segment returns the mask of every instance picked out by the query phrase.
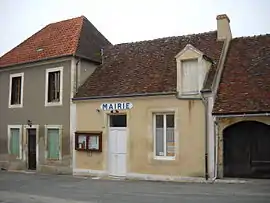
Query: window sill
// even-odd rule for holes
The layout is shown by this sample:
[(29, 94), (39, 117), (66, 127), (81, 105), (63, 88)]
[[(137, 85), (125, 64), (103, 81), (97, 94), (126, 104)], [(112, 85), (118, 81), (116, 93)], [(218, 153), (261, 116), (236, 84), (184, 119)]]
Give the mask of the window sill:
[(22, 104), (10, 105), (9, 103), (9, 108), (22, 108), (24, 106)]
[(156, 160), (162, 160), (167, 161), (171, 161), (175, 160), (175, 157), (159, 157), (157, 156), (153, 158)]
[(62, 106), (62, 102), (53, 102), (47, 103), (46, 101), (45, 105), (46, 107), (55, 106)]

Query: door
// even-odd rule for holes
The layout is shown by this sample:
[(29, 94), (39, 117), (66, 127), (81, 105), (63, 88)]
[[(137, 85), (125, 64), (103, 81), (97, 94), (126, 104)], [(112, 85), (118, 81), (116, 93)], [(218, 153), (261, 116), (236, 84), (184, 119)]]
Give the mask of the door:
[(28, 169), (31, 170), (36, 170), (36, 129), (28, 129), (28, 159)]
[(247, 177), (256, 178), (270, 178), (270, 127), (265, 124), (253, 121), (246, 121), (244, 122), (237, 123), (225, 129), (223, 134), (224, 154), (224, 176), (231, 177), (238, 177), (243, 178)]
[(109, 174), (112, 176), (126, 176), (126, 166), (127, 146), (127, 136), (126, 119), (126, 115), (111, 115), (110, 117), (109, 138)]

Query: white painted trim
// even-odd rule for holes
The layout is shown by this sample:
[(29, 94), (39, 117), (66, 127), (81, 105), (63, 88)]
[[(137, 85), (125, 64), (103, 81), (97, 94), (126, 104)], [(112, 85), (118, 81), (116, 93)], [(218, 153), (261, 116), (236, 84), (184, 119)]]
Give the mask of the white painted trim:
[(47, 139), (48, 141), (47, 130), (50, 129), (59, 129), (59, 155), (58, 160), (62, 160), (62, 139), (63, 129), (62, 125), (45, 125), (45, 159), (48, 160), (52, 160), (48, 158), (48, 145), (47, 141), (48, 143)]
[[(177, 137), (176, 130), (176, 113), (175, 109), (173, 110), (165, 111), (165, 109), (163, 110), (152, 111), (152, 133), (151, 133), (153, 137), (153, 150), (154, 148), (153, 154), (153, 158), (157, 160), (176, 160), (176, 148), (177, 150), (176, 144), (177, 146), (176, 137)], [(156, 153), (156, 129), (155, 131), (156, 121), (155, 116), (158, 115), (162, 115), (164, 120), (163, 121), (163, 125), (166, 126), (166, 117), (163, 115), (171, 115), (173, 114), (174, 116), (174, 148), (175, 148), (174, 152), (174, 156), (157, 156)], [(164, 140), (164, 146), (167, 144), (166, 141), (165, 137)], [(166, 133), (166, 128), (164, 128), (164, 133)]]
[[(24, 90), (23, 92), (24, 88), (24, 74), (23, 72), (21, 73), (10, 74), (9, 89), (9, 97), (8, 104), (9, 108), (22, 108), (23, 106), (23, 96)], [(12, 105), (11, 103), (11, 99), (12, 85), (12, 78), (14, 78), (15, 77), (21, 77), (21, 90), (20, 88), (21, 93), (20, 104), (16, 104)]]
[[(61, 106), (63, 103), (63, 67), (58, 67), (54, 68), (50, 68), (46, 69), (45, 80), (45, 104), (46, 108), (48, 106)], [(48, 76), (50, 72), (54, 72), (56, 71), (60, 71), (60, 101), (58, 102), (48, 102), (48, 78), (49, 80)]]
[(74, 170), (76, 167), (76, 158), (75, 141), (75, 134), (77, 127), (77, 115), (76, 104), (71, 103), (70, 106), (70, 148), (72, 153), (71, 162), (71, 168)]
[(203, 52), (202, 52), (196, 48), (192, 45), (191, 44), (187, 44), (184, 49), (183, 49), (174, 57), (177, 59), (187, 51), (190, 50), (198, 54), (198, 55), (202, 55), (200, 56), (204, 55)]
[(22, 158), (22, 139), (23, 141), (22, 136), (23, 136), (22, 133), (22, 125), (8, 125), (8, 153), (11, 154), (10, 150), (10, 146), (11, 130), (12, 128), (19, 129), (19, 146), (20, 144), (19, 149), (19, 157), (16, 158), (21, 160)]
[(25, 148), (23, 155), (23, 160), (26, 161), (27, 165), (27, 169), (28, 167), (28, 139), (28, 131), (26, 130), (31, 129), (36, 129), (36, 166), (38, 169), (39, 163), (39, 125), (33, 125), (30, 127), (29, 125), (25, 125), (23, 126), (24, 130), (24, 135), (25, 135), (24, 139), (27, 140), (26, 147), (27, 147), (27, 151)]

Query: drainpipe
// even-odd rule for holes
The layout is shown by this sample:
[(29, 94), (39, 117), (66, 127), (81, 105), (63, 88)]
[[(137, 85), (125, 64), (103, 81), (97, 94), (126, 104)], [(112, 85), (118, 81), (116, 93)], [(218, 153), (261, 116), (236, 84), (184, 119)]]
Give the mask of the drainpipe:
[(238, 117), (247, 117), (262, 116), (270, 116), (270, 113), (256, 113), (252, 114), (251, 112), (251, 114), (247, 114), (243, 113), (244, 114), (238, 114), (224, 115), (213, 115), (218, 118), (223, 118)]
[(203, 95), (204, 94), (201, 94), (202, 96), (202, 100), (205, 107), (205, 178), (207, 181), (209, 177), (208, 168), (208, 99), (206, 99)]

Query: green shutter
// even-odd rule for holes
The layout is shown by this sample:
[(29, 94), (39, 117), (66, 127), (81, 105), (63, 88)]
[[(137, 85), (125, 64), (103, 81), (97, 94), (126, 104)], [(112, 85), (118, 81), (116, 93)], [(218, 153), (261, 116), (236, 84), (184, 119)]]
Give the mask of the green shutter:
[(48, 145), (48, 158), (51, 159), (59, 159), (59, 144), (60, 146), (59, 139), (59, 131), (60, 133), (59, 129), (48, 129), (47, 133)]
[(11, 128), (10, 131), (11, 136), (10, 139), (10, 152), (12, 155), (16, 155), (18, 158), (20, 155), (20, 130), (16, 128)]

